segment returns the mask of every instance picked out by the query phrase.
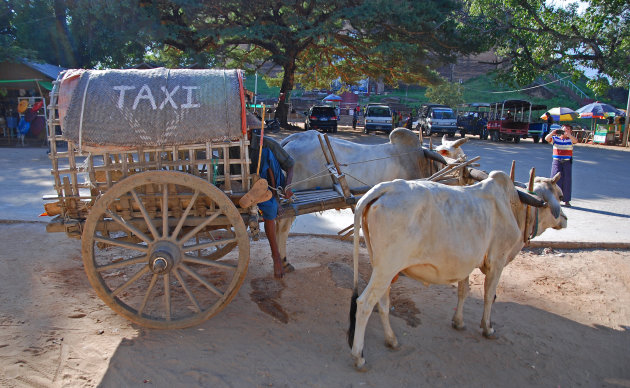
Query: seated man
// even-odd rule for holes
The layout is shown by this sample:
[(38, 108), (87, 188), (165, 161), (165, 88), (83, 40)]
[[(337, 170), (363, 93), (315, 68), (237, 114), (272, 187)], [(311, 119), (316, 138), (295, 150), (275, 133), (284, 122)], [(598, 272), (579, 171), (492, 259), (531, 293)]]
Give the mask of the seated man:
[(250, 141), (249, 149), (251, 164), (251, 173), (255, 173), (258, 166), (258, 157), (260, 153), (260, 177), (266, 180), (272, 189), (272, 195), (270, 199), (258, 203), (258, 207), (262, 214), (264, 223), (265, 233), (269, 242), (274, 266), (274, 277), (282, 278), (285, 273), (292, 272), (295, 268), (284, 258), (280, 258), (276, 237), (276, 220), (278, 213), (279, 204), (278, 191), (273, 189), (281, 190), (285, 198), (289, 198), (294, 194), (288, 187), (292, 181), (294, 160), (282, 147), (278, 142), (271, 138), (264, 136), (262, 152), (260, 152), (260, 140), (259, 130), (253, 130), (256, 126), (260, 127), (260, 123), (251, 125), (252, 118), (248, 116), (248, 137)]

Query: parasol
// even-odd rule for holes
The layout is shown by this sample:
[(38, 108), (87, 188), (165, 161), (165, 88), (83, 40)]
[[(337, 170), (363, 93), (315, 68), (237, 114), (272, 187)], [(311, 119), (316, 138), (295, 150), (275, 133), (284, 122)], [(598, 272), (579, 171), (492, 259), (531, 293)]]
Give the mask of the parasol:
[(586, 105), (580, 108), (576, 111), (580, 116), (582, 118), (597, 118), (601, 119), (612, 116), (620, 116), (624, 113), (611, 105), (597, 101), (593, 103)]
[(323, 99), (323, 101), (338, 102), (342, 101), (342, 99), (340, 96), (333, 94), (331, 94), (327, 96)]
[(553, 107), (540, 117), (545, 120), (548, 113), (552, 116), (553, 121), (557, 122), (562, 121), (571, 121), (577, 119), (579, 115), (573, 110), (569, 108), (563, 107)]

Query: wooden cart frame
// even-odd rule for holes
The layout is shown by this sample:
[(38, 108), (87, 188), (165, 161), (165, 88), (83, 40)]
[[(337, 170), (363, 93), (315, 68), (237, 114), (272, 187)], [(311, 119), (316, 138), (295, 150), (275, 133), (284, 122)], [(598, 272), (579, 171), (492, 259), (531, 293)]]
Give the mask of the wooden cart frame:
[[(237, 293), (245, 277), (249, 260), (250, 238), (258, 235), (258, 211), (256, 206), (244, 209), (237, 205), (239, 199), (251, 187), (253, 177), (249, 172), (248, 140), (244, 137), (227, 141), (160, 147), (131, 147), (123, 149), (84, 149), (62, 137), (58, 108), (60, 78), (54, 84), (48, 109), (48, 139), (56, 194), (45, 198), (47, 215), (56, 216), (47, 226), (48, 232), (65, 232), (68, 236), (81, 239), (83, 263), (90, 283), (100, 298), (113, 310), (139, 325), (152, 328), (183, 328), (198, 324), (213, 316), (226, 306)], [(336, 174), (330, 164), (334, 182), (344, 184), (342, 189), (321, 190), (298, 194), (300, 201), (284, 205), (284, 216), (290, 216), (336, 208), (350, 207), (355, 201), (336, 165)], [(333, 160), (332, 148), (328, 145)]]

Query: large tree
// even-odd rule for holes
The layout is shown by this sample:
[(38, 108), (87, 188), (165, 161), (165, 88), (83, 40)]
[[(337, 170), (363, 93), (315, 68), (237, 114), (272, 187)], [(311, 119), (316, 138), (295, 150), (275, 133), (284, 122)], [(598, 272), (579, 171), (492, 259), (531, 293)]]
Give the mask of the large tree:
[[(489, 46), (493, 47), (506, 59), (508, 75), (523, 84), (532, 80), (542, 73), (561, 70), (577, 74), (583, 73), (586, 68), (595, 69), (598, 75), (590, 83), (591, 88), (601, 92), (611, 80), (614, 85), (626, 87), (630, 81), (630, 3), (626, 0), (590, 0), (559, 7), (545, 0), (468, 0), (459, 14), (459, 20), (471, 29), (472, 33), (485, 36)], [(578, 7), (582, 2), (582, 8)]]
[(149, 21), (138, 6), (137, 0), (123, 0), (119, 1), (99, 0), (3, 0), (2, 5), (2, 27), (0, 27), (0, 48), (5, 48), (11, 58), (22, 57), (43, 61), (65, 67), (119, 67), (135, 63), (142, 59), (150, 40), (142, 31)]
[(425, 83), (438, 81), (438, 76), (432, 69), (453, 59), (456, 52), (467, 52), (475, 46), (458, 34), (457, 24), (450, 16), (458, 6), (455, 1), (431, 0), (426, 1), (404, 0), (270, 0), (266, 1), (230, 0), (203, 2), (188, 0), (142, 0), (141, 5), (160, 21), (161, 30), (156, 36), (164, 43), (187, 53), (213, 52), (218, 62), (231, 67), (238, 66), (253, 70), (272, 63), (282, 68), (280, 94), (276, 116), (282, 124), (286, 124), (287, 107), (285, 103), (296, 82), (296, 76), (301, 83), (312, 84), (341, 77), (342, 81), (353, 82), (367, 76), (391, 83), (399, 81)]

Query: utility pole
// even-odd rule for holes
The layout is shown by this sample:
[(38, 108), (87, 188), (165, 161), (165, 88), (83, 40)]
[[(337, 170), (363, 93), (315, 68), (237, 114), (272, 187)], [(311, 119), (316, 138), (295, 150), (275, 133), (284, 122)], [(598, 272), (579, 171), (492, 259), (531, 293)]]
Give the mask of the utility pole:
[(622, 144), (623, 148), (628, 146), (628, 142), (630, 122), (630, 82), (629, 84), (629, 88), (627, 105), (626, 109), (625, 120), (623, 138)]
[(258, 75), (256, 71), (255, 76), (255, 83), (254, 100), (254, 107), (257, 103), (257, 87)]

